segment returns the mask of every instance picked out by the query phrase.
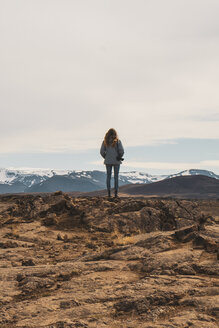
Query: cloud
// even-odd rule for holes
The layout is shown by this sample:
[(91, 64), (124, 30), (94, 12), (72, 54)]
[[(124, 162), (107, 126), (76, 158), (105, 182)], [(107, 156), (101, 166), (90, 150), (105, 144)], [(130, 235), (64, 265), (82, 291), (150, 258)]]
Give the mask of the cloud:
[(123, 164), (123, 166), (131, 168), (142, 169), (151, 169), (170, 170), (174, 170), (180, 171), (194, 168), (195, 169), (206, 169), (211, 167), (214, 168), (219, 168), (219, 160), (204, 160), (206, 161), (201, 161), (196, 163), (194, 162), (127, 162)]
[[(210, 122), (208, 121), (218, 122), (219, 120), (219, 113), (217, 112), (213, 113), (209, 114), (211, 115), (207, 114), (209, 113), (198, 116), (194, 116), (193, 119), (197, 121), (205, 121)], [(206, 111), (207, 113), (207, 110)]]
[(219, 167), (219, 160), (205, 160), (201, 162), (201, 165), (210, 166), (215, 167)]
[[(31, 0), (3, 1), (0, 17), (0, 35), (1, 39), (0, 68), (1, 107), (0, 152), (29, 151), (48, 151), (52, 152), (94, 148), (99, 144), (107, 129), (114, 126), (127, 146), (153, 144), (178, 138), (219, 138), (218, 117), (219, 93), (218, 94), (219, 22), (218, 17), (219, 3), (215, 0), (154, 1), (110, 0), (77, 1), (59, 0), (37, 1)], [(203, 119), (206, 115), (212, 119)]]
[[(137, 170), (141, 169), (148, 170), (146, 169), (162, 170), (166, 170), (181, 171), (191, 169), (208, 169), (212, 168), (219, 169), (219, 160), (203, 160), (205, 161), (195, 162), (149, 162), (129, 161), (125, 161), (122, 165), (123, 168), (135, 169)], [(90, 163), (93, 165), (102, 165), (104, 161), (94, 161)]]

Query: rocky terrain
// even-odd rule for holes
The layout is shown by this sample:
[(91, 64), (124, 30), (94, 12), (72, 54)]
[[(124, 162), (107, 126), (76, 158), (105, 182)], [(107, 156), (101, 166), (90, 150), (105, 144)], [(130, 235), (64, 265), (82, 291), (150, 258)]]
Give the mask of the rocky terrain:
[(111, 199), (104, 197), (73, 197), (60, 191), (52, 194), (24, 195), (7, 195), (0, 197), (0, 328), (27, 328), (31, 327), (40, 328), (101, 327), (120, 328), (144, 327), (151, 328), (176, 327), (213, 328), (218, 327), (219, 317), (218, 242), (219, 200), (201, 200), (197, 201), (183, 200), (134, 198), (130, 197)]

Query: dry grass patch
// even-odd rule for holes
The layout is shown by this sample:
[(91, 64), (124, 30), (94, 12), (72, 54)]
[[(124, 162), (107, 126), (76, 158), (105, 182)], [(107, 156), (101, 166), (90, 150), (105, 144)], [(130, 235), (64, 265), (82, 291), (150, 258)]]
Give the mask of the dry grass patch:
[[(136, 241), (136, 235), (126, 236), (125, 236), (119, 232), (117, 228), (115, 228), (115, 229), (111, 236), (114, 245), (119, 246), (121, 246), (130, 244), (134, 244)], [(141, 232), (139, 231), (136, 233), (138, 234)]]

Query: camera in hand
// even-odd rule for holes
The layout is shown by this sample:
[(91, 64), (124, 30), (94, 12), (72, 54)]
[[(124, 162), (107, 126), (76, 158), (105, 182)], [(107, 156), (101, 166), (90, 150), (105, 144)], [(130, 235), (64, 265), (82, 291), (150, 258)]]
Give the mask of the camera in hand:
[(123, 161), (125, 159), (123, 157), (119, 156), (118, 156), (115, 158), (119, 161)]

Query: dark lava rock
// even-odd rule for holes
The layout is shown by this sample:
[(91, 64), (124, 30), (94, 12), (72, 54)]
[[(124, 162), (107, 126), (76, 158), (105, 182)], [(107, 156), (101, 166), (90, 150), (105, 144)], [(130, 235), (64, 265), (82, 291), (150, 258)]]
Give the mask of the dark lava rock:
[(33, 260), (31, 259), (23, 259), (22, 262), (22, 266), (35, 266), (35, 264)]
[(191, 225), (193, 226), (183, 228), (176, 231), (175, 232), (175, 237), (178, 241), (183, 242), (187, 242), (195, 238), (197, 234), (198, 228), (198, 226), (196, 225)]
[(44, 218), (42, 222), (43, 224), (43, 225), (47, 226), (51, 226), (57, 224), (57, 222), (54, 216), (51, 216)]
[(117, 313), (120, 314), (124, 312), (131, 312), (129, 313), (135, 312), (138, 314), (140, 314), (147, 313), (149, 309), (149, 304), (148, 300), (144, 299), (140, 300), (138, 299), (136, 300), (123, 300), (118, 302), (114, 304), (114, 307)]
[(4, 242), (0, 242), (0, 248), (14, 248), (18, 247), (18, 244), (15, 242), (11, 241), (8, 241)]

